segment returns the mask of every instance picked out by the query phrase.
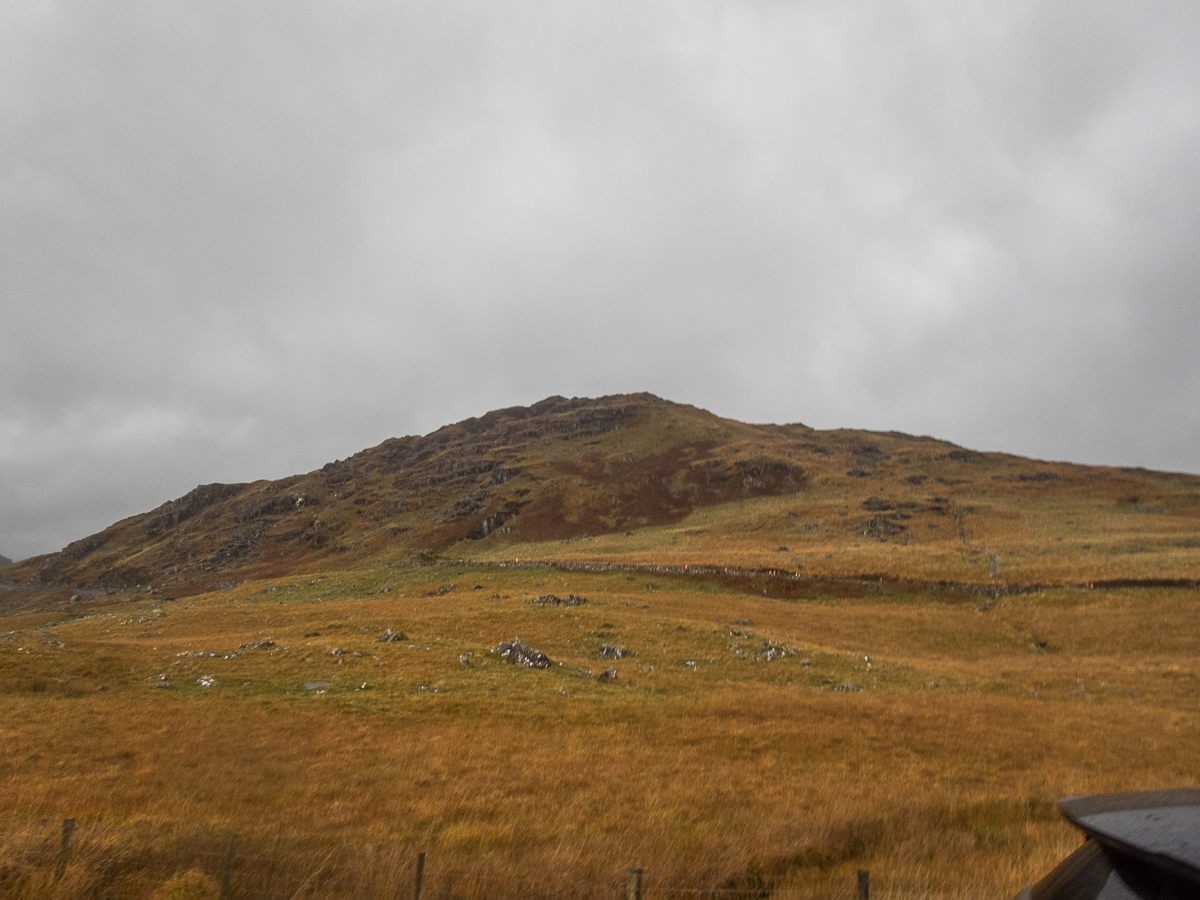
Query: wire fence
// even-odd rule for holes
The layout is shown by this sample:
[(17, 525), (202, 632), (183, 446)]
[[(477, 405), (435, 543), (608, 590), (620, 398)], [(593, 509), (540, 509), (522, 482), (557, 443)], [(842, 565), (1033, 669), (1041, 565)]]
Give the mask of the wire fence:
[(69, 820), (28, 822), (0, 832), (0, 900), (36, 898), (79, 898), (89, 900), (256, 900), (512, 900), (888, 900), (1006, 900), (994, 884), (966, 880), (949, 885), (931, 878), (891, 877), (885, 872), (822, 873), (807, 885), (802, 875), (780, 885), (682, 887), (656, 879), (653, 873), (630, 867), (625, 876), (586, 883), (565, 880), (561, 883), (483, 868), (457, 869), (426, 864), (426, 854), (405, 846), (344, 842), (325, 848), (281, 833), (243, 837), (218, 827), (202, 828), (192, 823), (78, 823)]

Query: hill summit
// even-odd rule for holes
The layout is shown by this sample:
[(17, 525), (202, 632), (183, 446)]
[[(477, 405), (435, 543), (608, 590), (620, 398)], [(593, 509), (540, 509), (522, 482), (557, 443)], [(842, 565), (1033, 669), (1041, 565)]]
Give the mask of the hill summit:
[(529, 407), (502, 408), (419, 436), (394, 438), (309, 473), (273, 481), (201, 485), (183, 496), (46, 555), (9, 567), (7, 579), (107, 587), (168, 586), (173, 590), (202, 590), (219, 583), (355, 564), (368, 558), (411, 563), (436, 559), (531, 559), (649, 564), (714, 564), (830, 576), (871, 575), (1011, 583), (1098, 578), (1194, 578), (1200, 568), (1200, 477), (1035, 461), (1007, 454), (981, 453), (928, 437), (852, 430), (817, 431), (802, 425), (749, 425), (643, 393), (593, 398), (550, 397)]

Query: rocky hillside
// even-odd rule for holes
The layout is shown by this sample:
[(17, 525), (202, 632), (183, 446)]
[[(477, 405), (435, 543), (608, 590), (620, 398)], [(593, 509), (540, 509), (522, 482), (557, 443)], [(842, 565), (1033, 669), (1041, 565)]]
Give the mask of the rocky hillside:
[[(706, 560), (719, 562), (734, 538), (756, 535), (758, 550), (793, 554), (770, 565), (799, 565), (795, 547), (805, 545), (810, 567), (888, 569), (888, 553), (919, 547), (926, 553), (922, 578), (938, 572), (939, 560), (987, 559), (994, 579), (1004, 559), (1020, 556), (995, 533), (988, 541), (980, 510), (990, 509), (992, 525), (1027, 515), (1035, 506), (1052, 520), (1093, 515), (1066, 502), (1123, 515), (1142, 513), (1169, 517), (1174, 565), (1190, 571), (1192, 557), (1174, 558), (1196, 534), (1200, 509), (1200, 477), (1039, 462), (1004, 454), (979, 453), (928, 437), (844, 430), (818, 431), (799, 425), (748, 425), (642, 393), (593, 399), (552, 397), (531, 406), (498, 410), (419, 436), (396, 438), (315, 471), (275, 481), (201, 485), (184, 496), (68, 545), (60, 552), (23, 561), (4, 572), (8, 580), (112, 587), (153, 585), (174, 591), (203, 590), (216, 584), (384, 557), (403, 563), (448, 555), (453, 558), (529, 556), (523, 549), (629, 534), (660, 535), (711, 506), (728, 509), (719, 538), (702, 546)], [(654, 542), (655, 559), (670, 559), (678, 534)], [(1051, 542), (1040, 523), (1019, 540)], [(875, 557), (844, 555), (841, 550), (866, 545)]]

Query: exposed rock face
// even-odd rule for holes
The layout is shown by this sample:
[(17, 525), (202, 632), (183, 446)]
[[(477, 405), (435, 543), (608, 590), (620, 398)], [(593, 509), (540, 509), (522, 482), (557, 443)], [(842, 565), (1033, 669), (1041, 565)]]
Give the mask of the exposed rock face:
[(625, 649), (614, 644), (605, 643), (600, 645), (596, 658), (598, 660), (611, 660), (624, 658), (626, 654)]
[(397, 642), (406, 640), (406, 636), (402, 633), (388, 628), (378, 638), (378, 642)]
[(151, 513), (152, 518), (144, 524), (147, 535), (155, 535), (184, 521), (217, 502), (240, 493), (248, 485), (214, 483), (199, 486), (180, 498), (167, 502)]
[(499, 643), (494, 651), (511, 664), (520, 665), (532, 668), (543, 669), (550, 667), (550, 661), (545, 654), (522, 641), (519, 637), (515, 637), (511, 642), (507, 641)]
[(20, 577), (52, 583), (123, 587), (165, 582), (213, 587), (216, 573), (232, 573), (270, 561), (275, 566), (289, 566), (303, 559), (344, 553), (367, 554), (398, 543), (420, 556), (466, 539), (531, 541), (625, 532), (633, 527), (677, 522), (697, 507), (799, 491), (806, 485), (806, 471), (789, 460), (792, 452), (770, 447), (743, 458), (726, 447), (745, 426), (730, 422), (731, 433), (715, 441), (689, 425), (645, 455), (591, 448), (613, 431), (654, 427), (683, 408), (646, 393), (595, 398), (550, 397), (531, 406), (501, 409), (445, 427), (424, 436), (395, 438), (308, 473), (269, 482), (202, 485), (148, 513), (124, 520), (29, 565)]

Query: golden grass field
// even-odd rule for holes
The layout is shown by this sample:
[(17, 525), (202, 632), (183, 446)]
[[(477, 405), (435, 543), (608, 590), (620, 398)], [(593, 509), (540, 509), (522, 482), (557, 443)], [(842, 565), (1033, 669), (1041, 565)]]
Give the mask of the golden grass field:
[[(857, 869), (870, 871), (873, 898), (1007, 898), (1046, 872), (1080, 841), (1053, 806), (1060, 796), (1200, 783), (1200, 476), (1023, 459), (903, 434), (740, 423), (644, 394), (592, 399), (552, 398), (385, 443), (301, 476), (235, 485), (207, 485), (52, 553), (4, 568), (0, 596), (0, 898), (182, 899), (220, 896), (230, 835), (237, 835), (230, 898), (411, 898), (417, 853), (427, 852), (426, 900), (616, 900), (629, 867), (644, 869), (646, 900), (798, 900), (855, 896)], [(518, 635), (554, 661), (545, 671), (510, 666), (493, 648)], [(582, 606), (531, 606), (545, 593), (588, 597)], [(614, 662), (595, 659), (604, 642), (630, 651)], [(77, 821), (65, 856), (59, 855), (62, 820)], [(376, 640), (387, 627), (407, 635), (400, 643)]]
[[(913, 586), (898, 563), (885, 581), (814, 579), (786, 598), (780, 581), (621, 571), (598, 573), (476, 564), (407, 567), (383, 555), (364, 568), (254, 581), (174, 600), (143, 589), (69, 603), (69, 590), (29, 592), (0, 619), (0, 898), (149, 898), (218, 896), (229, 833), (238, 834), (232, 897), (410, 898), (416, 852), (427, 852), (424, 896), (437, 900), (620, 896), (627, 867), (643, 868), (648, 899), (853, 896), (856, 869), (869, 869), (875, 897), (1008, 898), (1053, 867), (1080, 839), (1053, 808), (1061, 795), (1193, 785), (1200, 781), (1200, 594), (1189, 588), (1089, 589), (1065, 586), (1007, 596)], [(713, 506), (665, 530), (527, 546), (523, 557), (679, 564), (712, 560), (763, 568), (823, 556), (822, 529), (797, 527), (779, 498), (755, 500), (767, 531), (738, 553), (736, 528)], [(963, 515), (968, 543), (987, 544), (1022, 582), (1086, 581), (1096, 566), (1062, 551), (1054, 561), (1005, 549), (1003, 520), (980, 512)], [(546, 653), (555, 664), (543, 671), (511, 666), (491, 650), (516, 635)], [(1100, 541), (1083, 508), (1067, 541), (1113, 547), (1128, 539), (1117, 532)], [(970, 581), (990, 581), (970, 546), (948, 540)], [(62, 880), (54, 883), (62, 819), (77, 819)], [(902, 554), (914, 548), (865, 542), (859, 571), (878, 571), (869, 554)], [(512, 546), (489, 540), (471, 544), (476, 558), (512, 559)], [(529, 599), (547, 593), (585, 596), (581, 607), (532, 606)], [(1143, 534), (1147, 554), (1195, 553), (1171, 534), (1157, 551)], [(628, 657), (610, 662), (594, 658), (606, 641), (628, 649)], [(619, 675), (613, 684), (582, 676), (612, 667)], [(780, 659), (762, 659), (764, 642), (790, 651)], [(406, 634), (404, 642), (377, 642), (386, 627)], [(1176, 578), (1195, 574), (1190, 555), (1179, 559)], [(814, 499), (813, 521), (838, 518)], [(263, 639), (275, 647), (226, 654)]]

